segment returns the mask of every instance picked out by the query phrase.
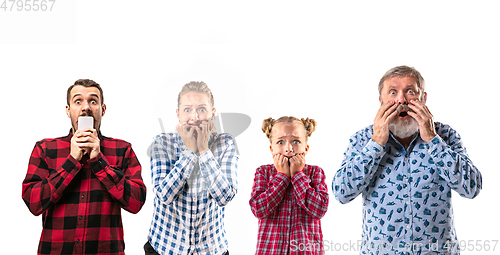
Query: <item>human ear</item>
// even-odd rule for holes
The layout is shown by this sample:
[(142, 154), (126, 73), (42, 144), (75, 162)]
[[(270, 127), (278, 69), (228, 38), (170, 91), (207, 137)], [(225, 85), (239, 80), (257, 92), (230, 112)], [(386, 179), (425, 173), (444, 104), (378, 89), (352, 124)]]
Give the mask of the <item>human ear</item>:
[(70, 108), (67, 104), (66, 109), (66, 113), (69, 119), (70, 117), (71, 119), (70, 114)]
[(271, 144), (269, 147), (271, 152), (272, 153), (273, 153), (273, 149)]
[(102, 113), (101, 117), (104, 116), (105, 113), (107, 108), (105, 104), (102, 104)]

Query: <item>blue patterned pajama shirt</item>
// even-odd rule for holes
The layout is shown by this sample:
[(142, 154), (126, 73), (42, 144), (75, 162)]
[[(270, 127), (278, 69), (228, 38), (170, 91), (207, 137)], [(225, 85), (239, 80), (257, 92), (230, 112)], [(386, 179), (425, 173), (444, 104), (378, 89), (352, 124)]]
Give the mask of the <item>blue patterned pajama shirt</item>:
[(352, 136), (341, 166), (335, 175), (332, 184), (333, 194), (342, 203), (348, 203), (361, 194), (363, 199), (363, 222), (361, 254), (459, 254), (452, 205), (452, 190), (465, 198), (473, 198), (478, 195), (482, 186), (482, 176), (469, 158), (458, 133), (449, 126), (435, 122), (437, 134), (429, 143), (424, 142), (417, 133), (407, 150), (391, 134), (387, 143), (383, 147), (371, 139), (373, 132), (373, 125), (359, 131)]

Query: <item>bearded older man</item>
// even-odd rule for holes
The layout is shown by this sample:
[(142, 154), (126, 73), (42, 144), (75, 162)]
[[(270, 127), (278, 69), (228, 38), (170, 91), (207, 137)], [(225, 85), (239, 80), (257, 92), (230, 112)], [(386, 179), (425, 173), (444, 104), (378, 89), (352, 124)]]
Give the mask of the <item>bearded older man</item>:
[(426, 104), (425, 80), (415, 68), (406, 66), (398, 66), (386, 72), (379, 82), (379, 98), (381, 105), (375, 117), (373, 125), (359, 131), (352, 136), (341, 166), (334, 177), (332, 185), (334, 196), (342, 203), (347, 203), (355, 199), (359, 194), (363, 194), (363, 226), (361, 254), (427, 254), (433, 252), (441, 254), (459, 254), (451, 200), (453, 190), (463, 197), (473, 198), (478, 195), (482, 186), (482, 176), (469, 158), (458, 133), (449, 126), (435, 121)]

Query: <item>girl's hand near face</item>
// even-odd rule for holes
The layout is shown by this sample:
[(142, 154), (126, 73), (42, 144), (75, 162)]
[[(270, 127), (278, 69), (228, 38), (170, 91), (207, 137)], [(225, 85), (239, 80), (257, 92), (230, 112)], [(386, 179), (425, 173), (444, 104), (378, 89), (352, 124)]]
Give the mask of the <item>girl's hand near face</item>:
[(214, 125), (213, 121), (209, 120), (204, 120), (197, 128), (197, 132), (198, 134), (196, 139), (199, 152), (200, 156), (201, 155), (208, 151), (208, 143), (210, 138), (211, 132), (213, 129)]
[(289, 177), (291, 177), (290, 170), (290, 166), (289, 159), (286, 157), (280, 154), (275, 154), (274, 156), (273, 154), (274, 164), (274, 165), (277, 171), (282, 173), (288, 176)]
[(291, 176), (293, 176), (297, 173), (303, 170), (303, 169), (305, 165), (305, 153), (299, 153), (289, 159), (290, 165), (290, 172)]
[(189, 125), (187, 122), (180, 122), (176, 125), (176, 129), (178, 132), (187, 148), (191, 150), (195, 154), (198, 150), (197, 139), (194, 133), (197, 132), (197, 127)]

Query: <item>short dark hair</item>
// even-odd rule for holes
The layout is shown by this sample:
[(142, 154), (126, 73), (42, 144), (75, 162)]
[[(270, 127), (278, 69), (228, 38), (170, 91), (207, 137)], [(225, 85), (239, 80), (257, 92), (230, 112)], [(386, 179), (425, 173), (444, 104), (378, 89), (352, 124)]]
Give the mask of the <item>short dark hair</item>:
[(99, 90), (100, 94), (100, 96), (101, 106), (104, 102), (103, 93), (102, 89), (99, 84), (92, 80), (88, 79), (78, 79), (75, 83), (68, 88), (67, 93), (67, 105), (70, 106), (70, 99), (71, 101), (70, 95), (71, 97), (70, 93), (73, 87), (78, 86), (91, 87), (95, 87)]

